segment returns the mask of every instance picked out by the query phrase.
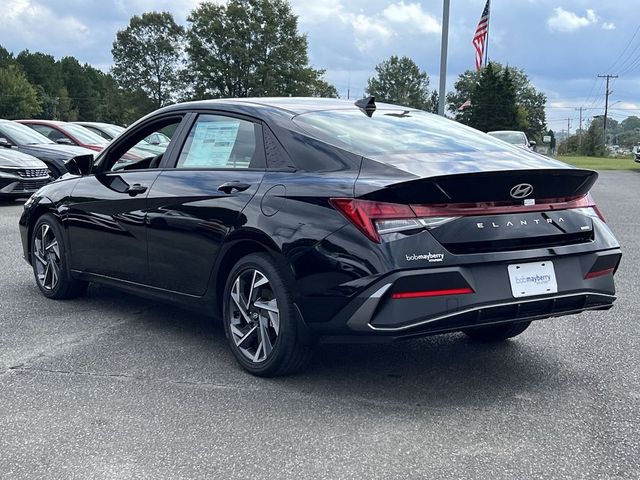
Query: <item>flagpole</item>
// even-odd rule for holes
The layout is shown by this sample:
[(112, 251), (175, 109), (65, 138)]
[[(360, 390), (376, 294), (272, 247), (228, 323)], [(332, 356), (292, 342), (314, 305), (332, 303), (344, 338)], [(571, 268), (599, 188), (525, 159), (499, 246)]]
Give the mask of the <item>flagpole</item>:
[(489, 32), (491, 16), (490, 9), (490, 0), (487, 2), (489, 3), (489, 7), (487, 23), (487, 27), (485, 41), (485, 63), (484, 61), (485, 66), (487, 65), (488, 61), (489, 41)]
[(439, 84), (438, 111), (438, 115), (444, 116), (446, 91), (446, 80), (448, 40), (449, 20), (450, 0), (444, 0), (443, 5), (442, 33), (441, 46), (440, 73)]

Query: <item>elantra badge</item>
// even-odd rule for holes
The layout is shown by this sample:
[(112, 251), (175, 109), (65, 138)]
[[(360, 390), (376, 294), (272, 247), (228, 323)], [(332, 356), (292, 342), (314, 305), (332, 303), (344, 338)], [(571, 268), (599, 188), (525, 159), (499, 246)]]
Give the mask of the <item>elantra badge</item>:
[(515, 199), (523, 199), (530, 196), (533, 192), (533, 187), (531, 184), (523, 183), (514, 186), (510, 191), (511, 197)]

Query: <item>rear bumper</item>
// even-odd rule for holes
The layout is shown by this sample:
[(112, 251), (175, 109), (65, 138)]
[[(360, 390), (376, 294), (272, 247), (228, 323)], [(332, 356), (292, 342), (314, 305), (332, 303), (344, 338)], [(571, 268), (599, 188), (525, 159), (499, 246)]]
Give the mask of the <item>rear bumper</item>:
[[(309, 325), (318, 333), (327, 336), (359, 336), (374, 339), (378, 337), (398, 338), (455, 331), (471, 327), (515, 321), (527, 321), (579, 313), (588, 310), (603, 310), (611, 308), (616, 299), (613, 275), (622, 256), (619, 248), (600, 252), (539, 259), (553, 261), (558, 287), (557, 293), (536, 296), (513, 298), (506, 262), (468, 265), (455, 267), (397, 271), (378, 279), (358, 294), (329, 322)], [(448, 294), (414, 298), (394, 298), (394, 294), (412, 290), (442, 290)], [(587, 273), (611, 269), (608, 273), (589, 279)], [(454, 293), (467, 290), (472, 293)]]

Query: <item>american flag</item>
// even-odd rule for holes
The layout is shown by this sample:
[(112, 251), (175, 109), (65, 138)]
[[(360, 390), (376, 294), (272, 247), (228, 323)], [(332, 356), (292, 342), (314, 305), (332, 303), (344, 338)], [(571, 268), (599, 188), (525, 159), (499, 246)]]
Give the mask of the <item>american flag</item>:
[(472, 41), (476, 51), (475, 59), (476, 69), (481, 70), (482, 66), (488, 32), (490, 5), (490, 0), (487, 0)]

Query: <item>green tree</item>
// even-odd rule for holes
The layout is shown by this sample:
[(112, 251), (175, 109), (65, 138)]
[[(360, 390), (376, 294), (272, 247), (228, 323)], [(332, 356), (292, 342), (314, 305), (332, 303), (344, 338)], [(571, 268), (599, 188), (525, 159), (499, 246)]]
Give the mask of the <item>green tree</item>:
[(556, 148), (556, 141), (555, 134), (553, 130), (549, 129), (547, 133), (551, 140), (549, 146), (551, 150), (551, 152), (554, 152)]
[[(540, 141), (546, 129), (546, 117), (545, 112), (546, 96), (532, 85), (527, 75), (520, 69), (509, 67), (510, 73), (515, 89), (516, 103), (519, 113), (519, 123), (525, 126), (525, 131), (530, 139)], [(471, 98), (471, 94), (478, 83), (482, 71), (468, 70), (460, 75), (454, 85), (454, 91), (447, 94), (447, 102), (449, 110), (455, 113), (455, 119), (467, 125), (471, 109), (459, 109), (465, 102)], [(497, 62), (491, 62), (492, 66), (497, 76), (506, 68)]]
[(23, 50), (16, 56), (16, 61), (20, 66), (30, 83), (34, 85), (41, 85), (48, 95), (55, 96), (57, 91), (64, 86), (59, 65), (53, 56), (39, 52), (31, 52), (28, 50)]
[(41, 107), (36, 90), (29, 82), (24, 74), (15, 66), (12, 65), (5, 68), (0, 68), (0, 118), (15, 119), (31, 117), (41, 111)]
[(308, 63), (307, 38), (298, 32), (298, 18), (292, 12), (289, 3), (284, 0), (230, 0), (226, 5), (203, 1), (188, 17), (187, 45), (189, 81), (192, 85), (190, 96), (197, 98), (217, 97), (337, 95), (337, 91), (322, 80), (323, 71), (312, 68)]
[(181, 75), (179, 69), (182, 52), (181, 48), (184, 35), (184, 29), (176, 23), (171, 13), (167, 12), (149, 12), (131, 18), (128, 27), (119, 31), (113, 44), (112, 53), (114, 61), (112, 73), (122, 88), (130, 92), (142, 90), (152, 99), (157, 107), (168, 104), (174, 99), (179, 88)]
[(636, 116), (629, 116), (621, 122), (620, 121), (620, 126), (624, 132), (633, 130), (640, 129), (640, 118)]
[(5, 68), (15, 64), (15, 59), (13, 58), (13, 54), (8, 51), (4, 47), (0, 46), (0, 68)]
[(429, 78), (427, 73), (420, 70), (417, 64), (411, 59), (407, 57), (390, 56), (390, 58), (382, 62), (375, 67), (376, 75), (368, 80), (366, 94), (374, 97), (378, 100), (383, 102), (392, 103), (429, 111), (437, 110), (437, 99), (429, 89)]
[[(336, 87), (333, 85), (320, 78), (315, 78), (309, 88), (309, 94), (314, 97), (333, 98), (338, 98), (338, 93)], [(323, 75), (324, 71), (322, 70), (318, 70), (319, 75)]]
[(524, 130), (526, 119), (516, 102), (515, 86), (509, 69), (504, 69), (500, 74), (490, 62), (482, 71), (478, 83), (472, 91), (470, 97), (471, 105), (466, 112), (466, 124), (485, 132), (495, 130)]
[(598, 121), (600, 119), (595, 119), (591, 123), (587, 131), (582, 140), (582, 148), (580, 153), (587, 156), (601, 157), (606, 155), (606, 150), (604, 144), (604, 135), (603, 131), (602, 120)]

